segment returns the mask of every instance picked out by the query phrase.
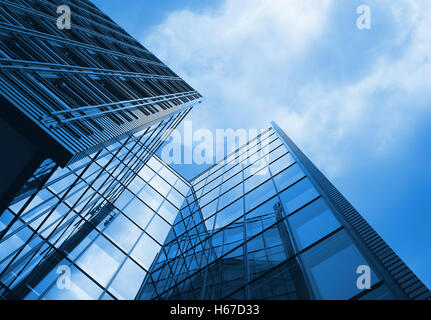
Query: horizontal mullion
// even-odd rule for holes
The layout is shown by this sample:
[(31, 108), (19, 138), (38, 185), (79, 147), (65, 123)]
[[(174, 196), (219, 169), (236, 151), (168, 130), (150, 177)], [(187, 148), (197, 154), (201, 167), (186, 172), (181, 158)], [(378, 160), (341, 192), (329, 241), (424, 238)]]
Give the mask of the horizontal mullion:
[(99, 75), (106, 76), (118, 76), (138, 78), (161, 80), (185, 81), (179, 77), (158, 75), (143, 73), (114, 70), (94, 68), (70, 65), (65, 65), (41, 62), (33, 61), (18, 60), (0, 59), (0, 65), (2, 69), (11, 69), (31, 71), (51, 72), (62, 73), (73, 73)]

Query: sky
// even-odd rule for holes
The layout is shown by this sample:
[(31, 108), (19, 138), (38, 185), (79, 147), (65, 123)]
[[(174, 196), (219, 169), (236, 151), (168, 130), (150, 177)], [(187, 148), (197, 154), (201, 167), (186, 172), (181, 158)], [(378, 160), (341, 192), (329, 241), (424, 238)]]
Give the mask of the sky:
[[(238, 0), (144, 0), (93, 0), (97, 5), (204, 96), (206, 100), (193, 110), (189, 118), (196, 129), (251, 128), (264, 129), (274, 120), (283, 129), (324, 173), (420, 278), (431, 288), (431, 154), (428, 150), (431, 139), (431, 33), (431, 2), (427, 0)], [(356, 12), (358, 5), (368, 5), (371, 10), (371, 30), (359, 30), (355, 22), (359, 16)], [(203, 167), (189, 166), (173, 166), (188, 179)]]

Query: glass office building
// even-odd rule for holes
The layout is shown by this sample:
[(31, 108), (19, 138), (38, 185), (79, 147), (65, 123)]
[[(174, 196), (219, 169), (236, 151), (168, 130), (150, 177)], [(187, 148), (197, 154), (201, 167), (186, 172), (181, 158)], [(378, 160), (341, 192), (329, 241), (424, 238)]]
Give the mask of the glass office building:
[[(87, 0), (21, 0), (0, 2), (0, 134), (2, 150), (8, 150), (8, 155), (0, 160), (0, 299), (309, 299), (431, 299), (430, 292), (338, 191), (282, 131), (273, 123), (270, 128), (191, 181), (186, 181), (154, 154), (172, 131), (201, 100), (202, 96)], [(69, 5), (72, 13), (72, 29), (57, 28), (57, 7), (64, 4)], [(360, 270), (369, 270), (370, 289), (363, 289)]]
[[(3, 298), (11, 299), (134, 299), (154, 259), (159, 252), (164, 241), (190, 188), (188, 183), (156, 157), (152, 157), (138, 172), (113, 203), (103, 199), (112, 184), (116, 184), (115, 180), (126, 163), (118, 154), (105, 172), (94, 168), (109, 162), (115, 152), (106, 150), (106, 155), (91, 164), (92, 168), (87, 169), (77, 165), (73, 172), (63, 170), (55, 174), (29, 205), (26, 206), (18, 221), (0, 243), (0, 280), (3, 285)], [(0, 224), (4, 226), (5, 219), (12, 217), (22, 208), (24, 200), (10, 207), (2, 216)], [(70, 286), (66, 288), (59, 286), (59, 274), (63, 268), (67, 268), (71, 281)], [(96, 177), (101, 173), (104, 175), (104, 179)], [(64, 197), (60, 204), (57, 197)]]
[[(0, 216), (0, 294), (7, 299), (41, 298), (54, 299), (96, 299), (101, 298), (133, 299), (133, 293), (128, 292), (130, 284), (139, 283), (138, 275), (145, 275), (148, 260), (157, 243), (163, 244), (163, 232), (168, 232), (171, 221), (179, 209), (188, 190), (188, 185), (180, 180), (178, 176), (154, 157), (150, 157), (147, 149), (149, 133), (144, 132), (111, 145), (84, 159), (62, 168), (54, 166), (46, 177), (31, 177), (30, 182), (46, 180), (35, 189), (23, 190)], [(57, 271), (64, 266), (70, 267), (74, 284), (71, 290), (55, 292), (57, 280), (50, 281), (58, 276)], [(168, 121), (154, 130), (154, 137), (160, 132), (169, 135)], [(129, 278), (122, 278), (120, 270), (130, 270)], [(103, 294), (110, 282), (112, 293)], [(114, 274), (120, 275), (116, 282), (109, 281)], [(136, 259), (127, 258), (131, 253)], [(144, 230), (153, 236), (146, 235)]]
[[(150, 180), (137, 182), (148, 168), (146, 164), (156, 152), (164, 141), (195, 105), (201, 102), (202, 96), (88, 0), (51, 1), (39, 0), (21, 1), (0, 1), (0, 144), (2, 150), (8, 150), (8, 157), (1, 157), (0, 170), (2, 181), (0, 188), (0, 296), (5, 299), (46, 298), (94, 299), (103, 298), (130, 299), (135, 293), (124, 290), (124, 270), (135, 271), (137, 275), (145, 276), (147, 265), (139, 259), (148, 259), (149, 252), (142, 253), (142, 246), (146, 245), (150, 236), (144, 236), (146, 228), (156, 241), (164, 242), (160, 235), (169, 225), (170, 199), (182, 196), (173, 192), (174, 187), (184, 190), (176, 181), (169, 180), (169, 195), (156, 186), (150, 194)], [(116, 204), (132, 189), (136, 197), (145, 198), (149, 209), (147, 225), (143, 225), (143, 218), (134, 220), (135, 231), (131, 226), (123, 234), (116, 229), (117, 223), (129, 219)], [(59, 269), (68, 267), (75, 280), (69, 294), (53, 292), (51, 280)], [(65, 12), (64, 4), (71, 8), (71, 29), (59, 27), (59, 15)], [(114, 257), (119, 264), (102, 275), (100, 265), (110, 265), (97, 248), (106, 249), (105, 257)], [(141, 248), (131, 252), (132, 233), (142, 231), (133, 247)], [(160, 182), (161, 177), (169, 179), (166, 167), (153, 181)], [(161, 200), (161, 208), (154, 207), (157, 191)], [(107, 244), (115, 238), (119, 241), (113, 249)], [(100, 256), (97, 266), (88, 259)], [(141, 196), (135, 185), (145, 187)], [(161, 168), (153, 164), (154, 175)], [(102, 233), (109, 238), (98, 237)]]
[[(78, 163), (56, 171), (33, 198), (25, 198), (11, 206), (0, 217), (2, 228), (15, 221), (0, 242), (0, 268), (1, 294), (4, 299), (286, 299), (431, 299), (431, 293), (347, 201), (274, 123), (270, 128), (194, 179), (188, 182), (155, 155), (146, 161), (126, 183), (121, 180), (122, 172), (131, 172), (127, 159), (135, 159), (130, 151), (136, 150), (127, 143), (107, 148), (86, 165)], [(369, 269), (370, 289), (357, 286), (364, 266)], [(109, 199), (110, 190), (118, 194)]]
[[(138, 294), (138, 299), (431, 299), (431, 293), (334, 187), (282, 131), (273, 123), (272, 127), (193, 180), (190, 191), (157, 258), (151, 267)], [(369, 274), (369, 289), (362, 287), (360, 277), (365, 267)]]
[[(161, 121), (177, 122), (192, 107), (201, 101), (202, 96), (88, 0), (16, 0), (11, 1), (0, 1), (0, 102), (2, 107), (0, 111), (0, 148), (8, 150), (9, 156), (1, 158), (0, 167), (3, 183), (0, 187), (0, 210), (4, 210), (17, 193), (36, 171), (47, 166), (46, 160), (50, 159), (61, 168), (92, 155), (108, 146), (134, 134), (141, 135), (143, 130), (148, 129), (153, 133)], [(60, 14), (65, 13), (64, 4), (70, 8), (71, 28), (62, 27), (63, 19)]]

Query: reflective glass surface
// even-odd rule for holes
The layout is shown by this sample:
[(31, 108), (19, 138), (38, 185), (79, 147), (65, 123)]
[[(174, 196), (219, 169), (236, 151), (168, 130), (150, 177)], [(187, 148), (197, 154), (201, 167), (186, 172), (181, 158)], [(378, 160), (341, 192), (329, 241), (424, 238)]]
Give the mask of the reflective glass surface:
[[(10, 230), (0, 246), (0, 268), (6, 268), (15, 255), (19, 256), (33, 251), (46, 253), (45, 259), (59, 259), (40, 236), (32, 237), (32, 228), (37, 228), (48, 212), (52, 212), (40, 229), (41, 234), (48, 235), (49, 244), (57, 246), (66, 253), (60, 264), (55, 264), (56, 268), (34, 267), (43, 259), (41, 254), (36, 255), (34, 261), (23, 269), (20, 277), (3, 276), (2, 281), (21, 285), (27, 275), (35, 277), (35, 269), (39, 278), (26, 295), (27, 299), (281, 299), (343, 299), (375, 297), (390, 298), (391, 294), (349, 233), (345, 229), (338, 214), (317, 190), (294, 156), (273, 130), (269, 130), (190, 182), (186, 181), (155, 156), (142, 166), (110, 205), (99, 205), (86, 210), (93, 194), (83, 192), (84, 188), (100, 178), (92, 178), (92, 169), (79, 178), (86, 180), (72, 189), (67, 201), (56, 206), (58, 202), (50, 184), (26, 204), (19, 201), (0, 217), (0, 226), (6, 226), (23, 207), (23, 214)], [(357, 286), (357, 268), (362, 265), (371, 267), (371, 284), (377, 288), (364, 294)], [(63, 291), (57, 287), (57, 266), (68, 266), (72, 279), (71, 290)], [(60, 182), (62, 175), (73, 174), (76, 180), (80, 173), (63, 170), (51, 178), (58, 192), (67, 187)], [(89, 229), (87, 220), (97, 225)]]

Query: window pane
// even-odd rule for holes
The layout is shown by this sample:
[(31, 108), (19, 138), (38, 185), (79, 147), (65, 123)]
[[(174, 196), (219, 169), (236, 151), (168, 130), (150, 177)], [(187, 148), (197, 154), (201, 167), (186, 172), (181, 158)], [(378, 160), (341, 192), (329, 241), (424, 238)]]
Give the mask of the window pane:
[[(343, 230), (314, 247), (311, 248), (302, 255), (302, 261), (310, 279), (310, 281), (317, 299), (332, 300), (342, 300), (350, 298), (361, 292), (357, 287), (356, 283), (359, 276), (356, 272), (358, 267), (362, 265), (369, 265), (365, 259), (353, 243), (346, 232)], [(371, 285), (379, 281), (376, 275), (372, 271), (371, 276)]]
[(278, 145), (278, 148), (276, 143), (274, 143), (270, 145), (270, 146), (272, 150), (275, 146), (276, 147), (274, 150), (273, 149), (269, 155), (269, 161), (272, 162), (279, 158), (288, 152), (286, 148), (282, 145)]
[(147, 165), (149, 165), (156, 173), (162, 166), (162, 164), (154, 157), (152, 157), (148, 160)]
[(151, 186), (147, 185), (138, 195), (140, 199), (144, 201), (149, 207), (156, 211), (162, 202), (163, 200), (162, 196), (154, 190)]
[(159, 243), (163, 244), (170, 229), (170, 225), (157, 215), (156, 214), (148, 227), (146, 231), (149, 234), (158, 241), (159, 241)]
[(280, 172), (295, 162), (291, 155), (289, 154), (287, 154), (283, 156), (283, 157), (272, 163), (270, 165), (271, 172), (273, 176)]
[(174, 205), (178, 208), (181, 208), (184, 202), (185, 197), (181, 194), (175, 189), (171, 189), (170, 194), (169, 192), (168, 198), (172, 203)]
[[(180, 179), (178, 179), (175, 185), (175, 187), (183, 196), (187, 196), (188, 190), (189, 192), (190, 187)], [(197, 190), (196, 188), (195, 190)]]
[(205, 219), (209, 217), (215, 213), (217, 208), (216, 209), (218, 201), (216, 200), (214, 200), (202, 208), (201, 209), (202, 214), (204, 218)]
[(239, 198), (243, 195), (243, 188), (242, 184), (240, 184), (226, 193), (220, 197), (219, 202), (218, 209), (222, 209), (223, 208), (234, 201)]
[(242, 174), (241, 172), (236, 175), (228, 180), (223, 182), (221, 189), (221, 193), (223, 193), (230, 189), (241, 182), (242, 180)]
[(239, 173), (242, 169), (242, 165), (240, 164), (233, 165), (229, 164), (226, 166), (225, 172), (223, 176), (224, 180), (222, 181), (226, 181), (231, 177)]
[(178, 178), (174, 173), (168, 169), (169, 168), (164, 167), (160, 170), (159, 175), (161, 176), (172, 186), (175, 184)]
[(382, 285), (361, 297), (360, 300), (397, 300), (397, 299), (391, 291), (386, 284)]
[(155, 173), (149, 166), (144, 166), (140, 171), (138, 175), (147, 182), (148, 182), (154, 177)]
[(308, 178), (302, 180), (280, 194), (280, 197), (282, 201), (287, 214), (288, 214), (296, 210), (310, 201), (314, 199), (319, 195), (312, 185)]
[(213, 200), (220, 195), (219, 194), (220, 187), (218, 187), (203, 195), (199, 200), (199, 204), (201, 207), (205, 206), (205, 205)]
[(239, 217), (243, 214), (243, 199), (240, 199), (216, 214), (216, 224), (215, 228), (217, 229), (227, 225)]
[(209, 177), (207, 181), (208, 183), (203, 189), (203, 194), (204, 194), (215, 188), (217, 186), (222, 182), (222, 177), (223, 177), (222, 175), (217, 178), (211, 181), (214, 177)]
[(244, 182), (245, 184), (245, 192), (247, 193), (260, 184), (264, 182), (270, 178), (270, 174), (268, 169), (267, 167), (260, 170), (261, 171), (256, 171), (256, 167), (252, 166), (246, 169), (247, 175), (251, 176)]
[(134, 178), (128, 186), (128, 188), (133, 194), (137, 194), (138, 192), (142, 190), (142, 188), (148, 183), (144, 181), (138, 176)]
[(101, 294), (102, 294), (103, 290), (92, 281), (80, 271), (75, 267), (71, 267), (71, 286), (69, 290), (64, 290), (59, 289), (57, 285), (52, 286), (48, 293), (43, 297), (47, 300), (93, 300), (98, 299)]
[(246, 195), (246, 210), (248, 211), (254, 208), (267, 199), (273, 196), (276, 192), (272, 180), (269, 180), (269, 181), (260, 186), (256, 189)]
[(120, 247), (128, 253), (137, 240), (142, 231), (122, 214), (120, 214), (112, 221), (104, 232), (108, 237)]
[(144, 280), (146, 273), (144, 270), (131, 260), (127, 258), (127, 260), (117, 275), (109, 289), (110, 292), (115, 295), (118, 299), (129, 300), (133, 300), (135, 297), (141, 285)]
[(154, 189), (158, 191), (161, 195), (166, 196), (172, 187), (166, 182), (158, 175), (157, 175), (151, 180), (150, 184)]
[(126, 215), (143, 229), (145, 229), (153, 215), (155, 214), (149, 207), (142, 202), (139, 198), (135, 197), (130, 203), (122, 212)]
[(119, 210), (122, 210), (130, 201), (130, 200), (134, 198), (134, 195), (127, 189), (125, 189), (117, 199), (114, 204), (116, 205)]
[(96, 240), (85, 252), (78, 260), (77, 263), (83, 270), (91, 276), (103, 286), (107, 284), (113, 275), (117, 270), (120, 264), (124, 259), (125, 255), (115, 247), (108, 240), (101, 236), (99, 236)]
[(298, 246), (298, 250), (301, 250), (319, 240), (331, 232), (341, 226), (325, 203), (323, 199), (318, 199), (289, 218), (289, 222), (293, 230), (296, 242)]
[(175, 208), (172, 204), (165, 200), (158, 212), (160, 216), (161, 216), (168, 221), (168, 222), (172, 224), (174, 221), (179, 211), (179, 210)]
[(153, 262), (161, 247), (152, 239), (148, 235), (144, 234), (134, 249), (131, 256), (139, 262), (142, 266), (148, 270)]
[(292, 300), (308, 300), (309, 298), (308, 290), (300, 268), (296, 260), (291, 260), (282, 264), (269, 273), (265, 274), (265, 276), (250, 284), (250, 289), (251, 299), (269, 299)]
[(294, 164), (293, 166), (287, 169), (279, 174), (275, 177), (274, 176), (274, 180), (279, 191), (280, 191), (289, 186), (300, 179), (306, 175), (303, 172), (300, 168), (298, 164)]

